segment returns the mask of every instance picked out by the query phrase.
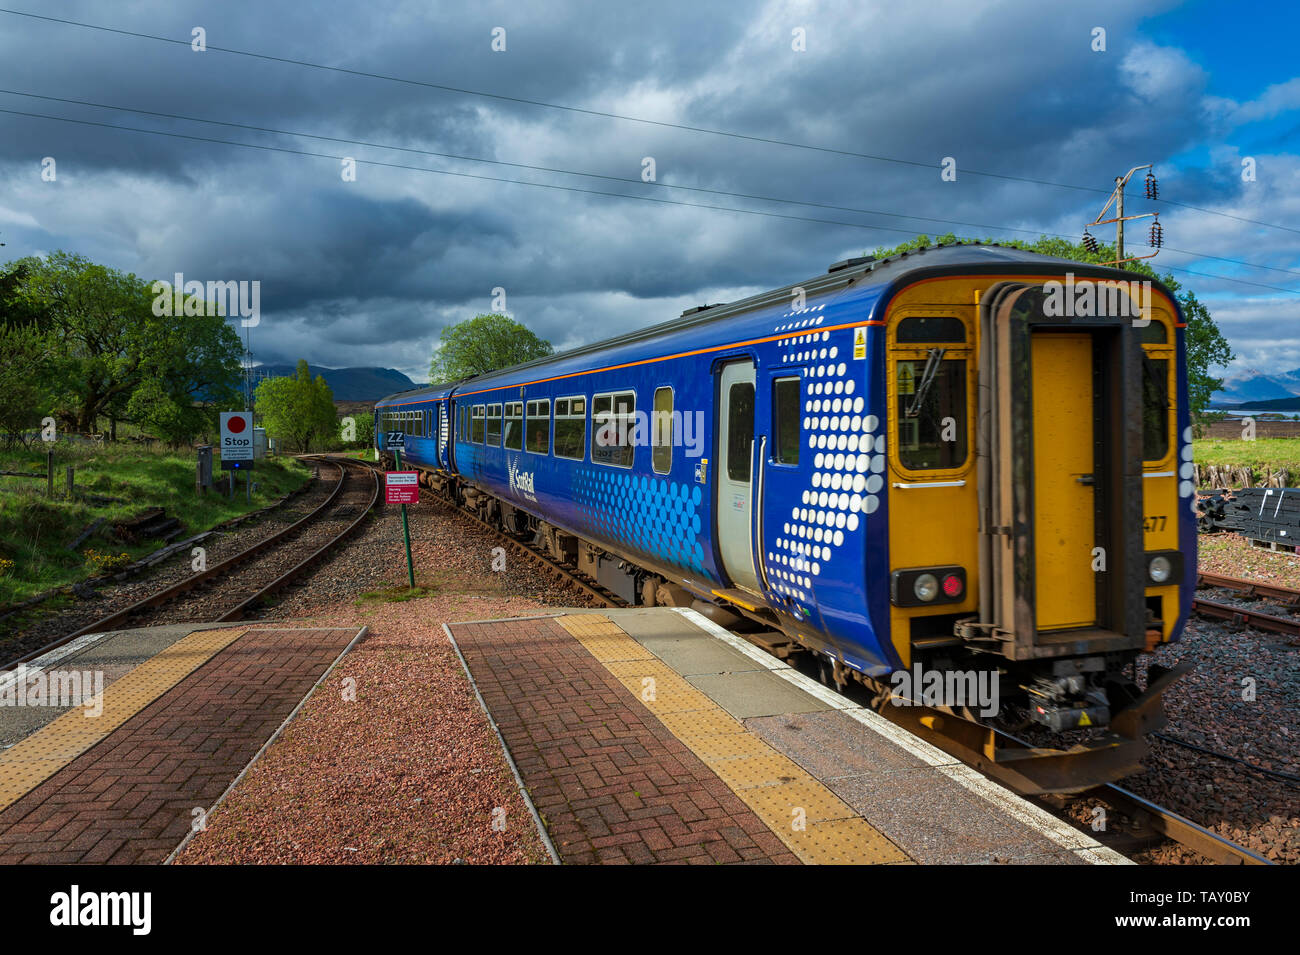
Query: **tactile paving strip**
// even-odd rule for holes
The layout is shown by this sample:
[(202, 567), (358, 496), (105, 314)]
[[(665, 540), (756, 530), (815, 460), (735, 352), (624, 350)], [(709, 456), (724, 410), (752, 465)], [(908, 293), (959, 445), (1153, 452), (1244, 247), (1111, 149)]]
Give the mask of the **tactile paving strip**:
[(557, 622), (571, 634), (657, 717), (667, 729), (702, 760), (806, 864), (878, 864), (910, 862), (908, 856), (831, 791), (792, 760), (746, 730), (741, 723), (652, 654), (608, 618), (595, 614), (578, 614), (559, 617)]
[(91, 748), (246, 632), (248, 627), (201, 630), (183, 638), (107, 686), (101, 694), (102, 713), (88, 718), (86, 708), (76, 706), (0, 754), (0, 811), (8, 807), (82, 753)]

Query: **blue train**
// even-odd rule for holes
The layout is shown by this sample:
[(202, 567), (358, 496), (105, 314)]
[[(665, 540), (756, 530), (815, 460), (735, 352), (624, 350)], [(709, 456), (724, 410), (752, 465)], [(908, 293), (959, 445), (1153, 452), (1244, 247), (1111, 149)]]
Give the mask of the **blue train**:
[(1162, 681), (1140, 692), (1131, 673), (1136, 656), (1180, 636), (1195, 583), (1195, 510), (1182, 312), (1167, 289), (1128, 273), (988, 244), (961, 244), (836, 263), (822, 276), (729, 304), (700, 306), (655, 327), (507, 369), (386, 398), (376, 406), (377, 452), (391, 462), (385, 433), (405, 433), (404, 463), (419, 470), (424, 485), (584, 571), (631, 604), (693, 606), (718, 620), (814, 654), (836, 682), (877, 686), (899, 671), (994, 671), (1032, 720), (1054, 731), (1112, 724), (1131, 736), (1154, 724)]

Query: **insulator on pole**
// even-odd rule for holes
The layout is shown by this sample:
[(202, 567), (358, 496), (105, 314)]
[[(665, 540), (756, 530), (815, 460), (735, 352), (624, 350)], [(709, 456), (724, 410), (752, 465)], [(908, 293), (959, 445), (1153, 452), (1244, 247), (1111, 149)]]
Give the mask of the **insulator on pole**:
[(1153, 173), (1149, 171), (1146, 176), (1145, 182), (1146, 198), (1150, 200), (1158, 200), (1158, 182)]
[(1163, 229), (1159, 222), (1155, 221), (1150, 227), (1149, 246), (1158, 249), (1162, 247), (1163, 241)]
[(1096, 254), (1099, 249), (1098, 243), (1095, 237), (1085, 229), (1081, 241), (1086, 251), (1092, 254)]

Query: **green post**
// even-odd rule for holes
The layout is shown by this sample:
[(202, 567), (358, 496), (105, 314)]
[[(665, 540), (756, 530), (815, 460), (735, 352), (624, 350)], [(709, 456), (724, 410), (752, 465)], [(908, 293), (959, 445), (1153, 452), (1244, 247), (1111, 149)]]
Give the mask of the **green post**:
[[(414, 575), (407, 512), (407, 505), (403, 503), (401, 507), (402, 519), (408, 569), (408, 577), (410, 589), (414, 590), (416, 585)], [(397, 470), (401, 470), (401, 451), (396, 449), (394, 451)]]

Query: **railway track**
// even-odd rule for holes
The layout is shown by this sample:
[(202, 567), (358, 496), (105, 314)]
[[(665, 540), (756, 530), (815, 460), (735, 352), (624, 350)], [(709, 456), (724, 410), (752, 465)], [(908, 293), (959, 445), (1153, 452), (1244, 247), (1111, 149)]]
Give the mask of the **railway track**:
[(14, 668), (82, 636), (127, 627), (186, 621), (223, 622), (244, 619), (256, 606), (288, 587), (358, 529), (378, 501), (380, 486), (379, 474), (362, 463), (323, 457), (318, 460), (339, 470), (333, 490), (321, 504), (296, 522), (224, 560), (157, 591), (129, 605), (0, 666), (0, 671)]
[[(1270, 860), (1201, 826), (1171, 809), (1163, 807), (1121, 787), (1111, 784), (1063, 799), (1038, 798), (1040, 804), (1088, 832), (1088, 829), (1060, 811), (1073, 799), (1091, 796), (1102, 800), (1131, 819), (1140, 820), (1140, 827), (1160, 838), (1171, 840), (1217, 863), (1245, 865), (1274, 865)], [(513, 551), (526, 557), (546, 573), (579, 588), (601, 606), (626, 607), (625, 601), (605, 590), (575, 569), (556, 561), (531, 545), (506, 533), (498, 527), (480, 519), (477, 515), (421, 486), (421, 498), (466, 518), (507, 544)], [(920, 735), (983, 773), (983, 757), (955, 739), (945, 738), (941, 732), (929, 731)], [(1153, 837), (1137, 834), (1130, 828), (1109, 839), (1117, 845), (1127, 843), (1130, 847), (1147, 848)], [(895, 716), (904, 711), (910, 716), (925, 708), (885, 707), (885, 716)], [(1031, 745), (1000, 731), (996, 731), (1008, 742), (1027, 747)], [(929, 727), (942, 727), (944, 719), (929, 720)], [(749, 641), (769, 653), (772, 649), (756, 641)], [(748, 639), (742, 631), (736, 635)]]
[[(1193, 610), (1201, 615), (1259, 629), (1291, 636), (1300, 636), (1300, 618), (1262, 612), (1236, 605), (1194, 596), (1192, 603)], [(1216, 588), (1234, 591), (1247, 598), (1260, 598), (1280, 603), (1283, 609), (1300, 611), (1300, 590), (1259, 582), (1207, 573), (1198, 573), (1197, 588)]]

